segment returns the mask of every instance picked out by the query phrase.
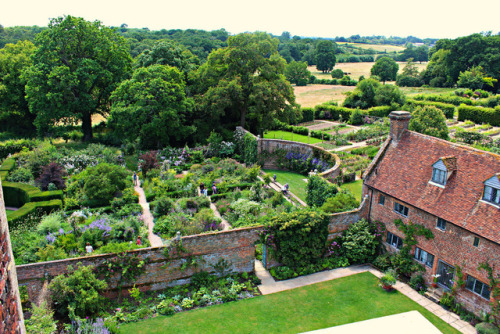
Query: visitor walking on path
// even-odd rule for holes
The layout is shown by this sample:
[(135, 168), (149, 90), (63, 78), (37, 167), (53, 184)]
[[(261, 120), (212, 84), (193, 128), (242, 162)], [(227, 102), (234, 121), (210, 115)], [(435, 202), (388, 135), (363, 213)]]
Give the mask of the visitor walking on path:
[(137, 186), (138, 185), (137, 180), (137, 175), (135, 171), (133, 174), (133, 178), (134, 186)]
[(214, 193), (211, 193), (215, 195), (217, 192), (217, 188), (215, 182), (216, 181), (213, 182), (212, 191)]

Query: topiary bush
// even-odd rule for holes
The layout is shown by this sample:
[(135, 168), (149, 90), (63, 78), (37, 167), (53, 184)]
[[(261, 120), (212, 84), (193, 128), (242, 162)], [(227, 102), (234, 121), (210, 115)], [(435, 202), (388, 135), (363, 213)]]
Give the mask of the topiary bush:
[(324, 204), (327, 199), (336, 195), (338, 191), (337, 187), (334, 185), (329, 183), (321, 177), (316, 175), (312, 175), (314, 176), (310, 176), (308, 181), (307, 186), (306, 202), (308, 206), (313, 207), (320, 207)]

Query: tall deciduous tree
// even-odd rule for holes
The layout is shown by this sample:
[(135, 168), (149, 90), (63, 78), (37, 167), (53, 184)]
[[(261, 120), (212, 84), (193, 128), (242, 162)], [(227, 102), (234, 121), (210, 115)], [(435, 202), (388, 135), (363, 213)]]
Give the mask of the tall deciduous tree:
[(397, 64), (395, 60), (389, 57), (380, 57), (371, 69), (371, 74), (380, 77), (384, 84), (387, 81), (392, 81), (396, 80), (397, 74), (399, 69), (399, 65)]
[(144, 68), (139, 68), (134, 71), (132, 78), (123, 82), (112, 95), (113, 102), (108, 125), (115, 130), (116, 136), (133, 141), (139, 138), (142, 147), (148, 149), (154, 149), (170, 145), (177, 145), (184, 144), (195, 129), (190, 123), (190, 117), (193, 105), (192, 100), (186, 98), (184, 76), (177, 68), (161, 65), (154, 65)]
[(25, 135), (34, 134), (34, 115), (30, 113), (28, 105), (25, 98), (25, 85), (26, 83), (21, 74), (32, 64), (31, 57), (35, 49), (34, 44), (28, 41), (19, 41), (15, 44), (8, 44), (2, 49), (0, 49), (0, 131), (8, 131), (19, 132)]
[(316, 65), (318, 70), (322, 71), (324, 73), (331, 71), (335, 65), (336, 61), (334, 43), (330, 41), (326, 40), (321, 40), (318, 44), (316, 48), (315, 55)]
[(40, 33), (37, 37), (35, 43), (38, 47), (33, 55), (33, 64), (26, 74), (27, 83), (26, 88), (27, 98), (31, 112), (36, 114), (35, 124), (40, 133), (44, 134), (50, 126), (62, 121), (68, 123), (81, 122), (85, 141), (92, 139), (92, 124), (91, 117), (95, 114), (107, 114), (110, 106), (109, 97), (118, 84), (130, 73), (132, 61), (126, 40), (110, 29), (102, 25), (99, 21), (89, 22), (81, 18), (68, 16), (52, 19), (47, 30)]
[(199, 64), (199, 59), (189, 51), (186, 47), (175, 42), (176, 41), (161, 40), (156, 43), (151, 50), (146, 50), (136, 58), (135, 67), (147, 67), (156, 64), (173, 66), (186, 73), (197, 68)]
[(287, 65), (285, 71), (286, 78), (292, 83), (298, 86), (306, 86), (308, 81), (311, 74), (307, 67), (307, 62), (299, 62), (293, 61)]
[(284, 76), (286, 62), (278, 53), (278, 39), (272, 38), (266, 33), (259, 32), (254, 34), (245, 33), (230, 37), (228, 41), (228, 47), (220, 49), (211, 53), (206, 63), (200, 67), (192, 81), (197, 82), (203, 120), (200, 126), (209, 129), (208, 133), (221, 124), (238, 124), (253, 131), (269, 127), (275, 117), (286, 121), (295, 111), (295, 96), (291, 86)]

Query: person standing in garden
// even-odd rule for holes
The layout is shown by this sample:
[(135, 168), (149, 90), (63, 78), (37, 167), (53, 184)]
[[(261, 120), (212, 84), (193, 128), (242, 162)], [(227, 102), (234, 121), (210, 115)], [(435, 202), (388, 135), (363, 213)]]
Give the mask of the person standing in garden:
[(215, 182), (214, 180), (212, 188), (213, 194), (216, 194), (217, 192), (217, 188)]
[(142, 245), (141, 236), (138, 236), (137, 239), (136, 243), (139, 247), (140, 246)]
[(93, 252), (93, 248), (88, 241), (86, 244), (85, 251), (86, 249), (86, 253), (91, 253)]
[(134, 186), (138, 185), (137, 182), (137, 176), (136, 172), (134, 172), (133, 177)]
[(205, 187), (203, 181), (200, 185), (200, 191), (201, 195), (205, 195)]

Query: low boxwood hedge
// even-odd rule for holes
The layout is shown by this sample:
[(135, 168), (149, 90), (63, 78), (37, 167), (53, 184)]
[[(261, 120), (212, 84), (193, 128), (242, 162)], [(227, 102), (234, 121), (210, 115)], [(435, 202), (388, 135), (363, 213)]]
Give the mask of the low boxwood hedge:
[(55, 200), (36, 202), (30, 202), (25, 204), (17, 210), (9, 214), (8, 219), (8, 223), (10, 227), (14, 227), (20, 222), (22, 221), (25, 216), (38, 211), (45, 213), (50, 213), (51, 211), (58, 210), (62, 208), (62, 201), (59, 199), (53, 199)]

